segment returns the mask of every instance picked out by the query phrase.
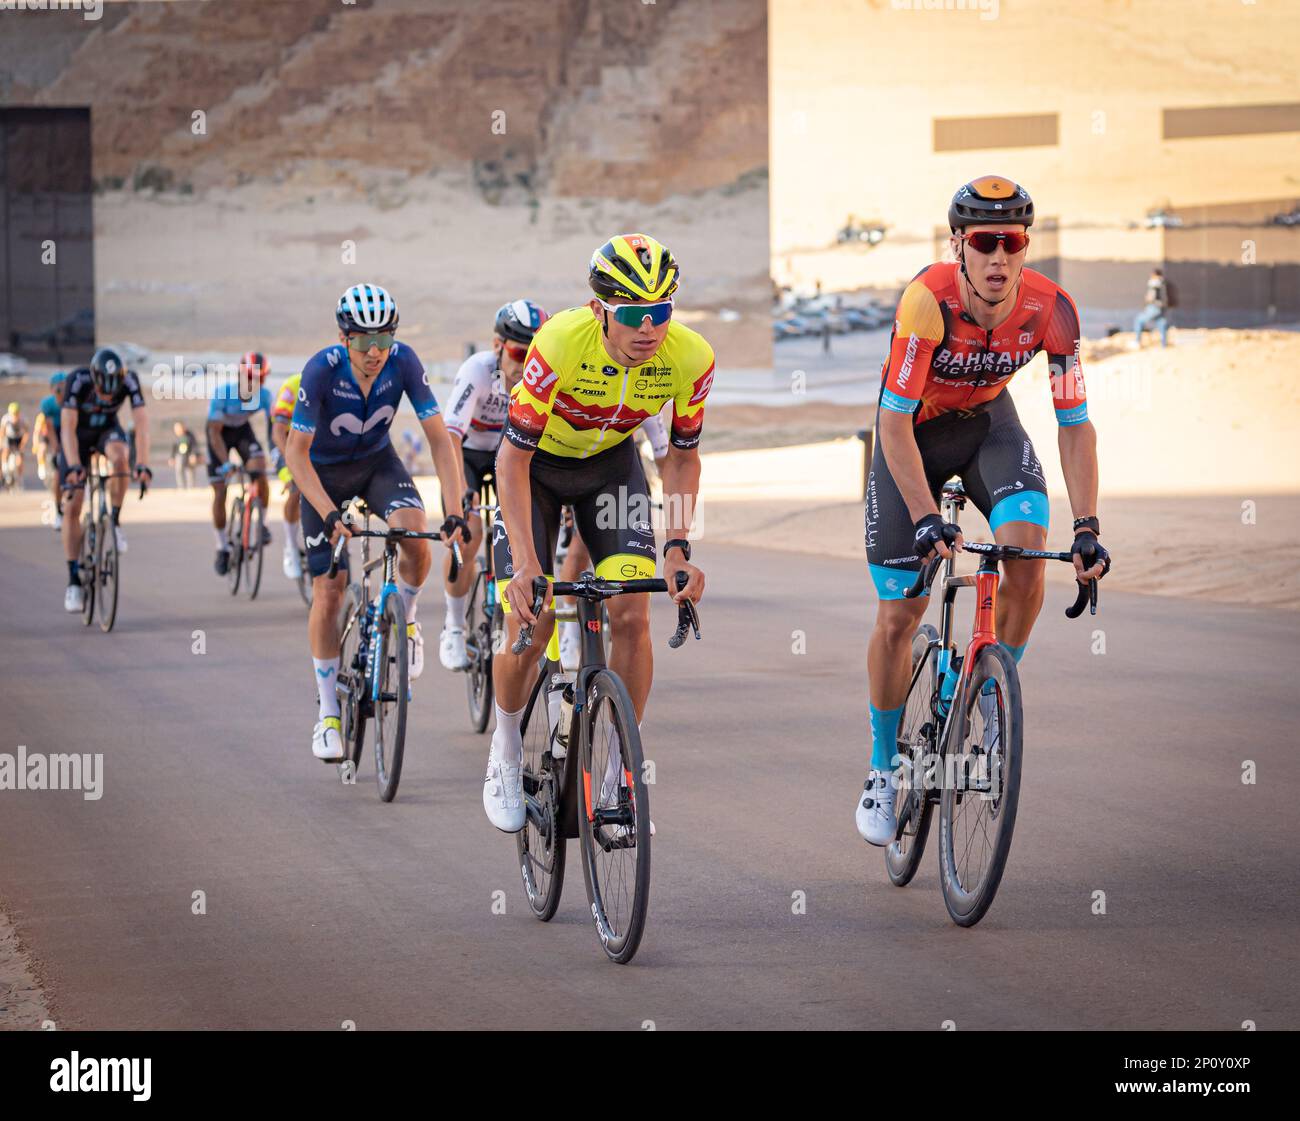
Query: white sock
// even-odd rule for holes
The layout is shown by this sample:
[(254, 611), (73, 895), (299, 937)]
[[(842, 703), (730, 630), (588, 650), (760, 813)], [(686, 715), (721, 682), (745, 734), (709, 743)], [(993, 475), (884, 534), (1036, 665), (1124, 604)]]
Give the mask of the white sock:
[[(602, 782), (602, 790), (606, 793), (613, 790), (616, 783), (620, 786), (626, 785), (626, 778), (622, 771), (621, 753), (615, 741), (617, 735), (616, 730), (611, 723), (607, 737), (607, 766)], [(638, 733), (641, 726), (638, 722)]]
[(468, 593), (457, 597), (449, 592), (445, 592), (446, 608), (446, 627), (464, 629), (466, 624), (466, 612)]
[(506, 712), (494, 701), (496, 724), (493, 734), (490, 752), (490, 760), (519, 764), (522, 760), (522, 739), (520, 727), (524, 709), (511, 713)]
[(218, 529), (214, 527), (213, 532), (217, 548), (223, 550), (227, 548), (227, 542), (224, 529)]
[(405, 618), (408, 625), (415, 621), (418, 597), (421, 589), (407, 583), (399, 576), (395, 582), (402, 599), (405, 612)]
[(337, 676), (340, 660), (337, 656), (331, 659), (321, 659), (313, 658), (319, 701), (319, 717), (322, 721), (329, 716), (337, 717), (341, 714), (336, 690)]

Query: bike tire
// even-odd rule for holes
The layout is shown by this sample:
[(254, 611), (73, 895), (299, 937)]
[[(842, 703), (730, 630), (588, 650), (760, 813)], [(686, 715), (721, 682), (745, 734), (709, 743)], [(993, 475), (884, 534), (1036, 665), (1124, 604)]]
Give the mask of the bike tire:
[(244, 504), (238, 497), (232, 501), (226, 525), (227, 546), (229, 551), (229, 566), (227, 572), (227, 578), (231, 596), (238, 595), (243, 568), (242, 533), (244, 510)]
[(301, 540), (301, 521), (291, 530), (286, 527), (286, 532), (293, 532), (298, 539), (295, 544), (298, 552), (299, 562), (299, 574), (296, 581), (300, 596), (310, 611), (313, 600), (313, 580), (309, 569), (307, 556)]
[(545, 686), (557, 665), (547, 662), (539, 674), (527, 703), (521, 723), (523, 745), (522, 780), (525, 797), (536, 805), (516, 837), (517, 851), (523, 883), (532, 913), (542, 922), (550, 921), (556, 912), (562, 894), (566, 864), (567, 842), (564, 826), (558, 815), (564, 783), (564, 760), (555, 760), (550, 753), (550, 729)]
[(340, 614), (342, 621), (340, 629), (340, 659), (336, 690), (339, 698), (341, 733), (345, 755), (344, 765), (351, 763), (354, 779), (360, 762), (368, 712), (365, 696), (366, 682), (364, 660), (361, 656), (361, 631), (365, 606), (360, 587), (353, 583), (348, 585)]
[(244, 551), (245, 572), (244, 577), (249, 600), (255, 600), (260, 589), (265, 551), (262, 540), (262, 533), (264, 521), (264, 510), (259, 499), (254, 498), (247, 508), (247, 538), (249, 542)]
[(83, 520), (81, 547), (79, 557), (79, 575), (83, 589), (83, 602), (82, 617), (83, 625), (89, 627), (93, 621), (98, 580), (97, 569), (98, 558), (96, 546), (97, 538), (93, 520), (87, 515)]
[(492, 673), (492, 625), (486, 609), (487, 585), (488, 574), (480, 569), (471, 588), (466, 617), (469, 636), (470, 664), (466, 673), (467, 700), (472, 731), (482, 734), (486, 729), (492, 709), (493, 692)]
[[(1015, 659), (1002, 645), (994, 644), (981, 648), (960, 703), (960, 722), (948, 754), (964, 754), (983, 684), (990, 679), (995, 682), (998, 732), (996, 748), (988, 753), (990, 782), (1001, 793), (993, 799), (969, 789), (962, 790), (966, 777), (956, 778), (962, 766), (945, 767), (940, 805), (940, 831), (939, 852), (941, 888), (950, 918), (959, 926), (968, 927), (980, 921), (992, 903), (1004, 873), (1017, 814), (1022, 754), (1023, 719), (1021, 690)], [(997, 830), (987, 846), (990, 858), (976, 879), (960, 864), (974, 840), (973, 830), (957, 817), (960, 809), (963, 817), (973, 808), (988, 810), (982, 817), (993, 822)]]
[[(644, 781), (642, 748), (633, 705), (623, 682), (609, 669), (600, 669), (589, 680), (586, 705), (580, 722), (578, 793), (579, 834), (589, 906), (603, 950), (615, 964), (628, 964), (639, 948), (648, 911), (651, 867), (648, 793)], [(605, 811), (597, 808), (608, 757), (604, 743), (607, 726), (616, 730), (625, 782), (619, 784), (614, 807)], [(602, 823), (597, 814), (610, 814)], [(626, 878), (631, 871), (631, 889)]]
[[(901, 757), (896, 795), (896, 810), (900, 824), (900, 835), (885, 851), (887, 873), (895, 886), (906, 886), (913, 878), (924, 854), (934, 803), (928, 796), (913, 800), (914, 777), (920, 769), (916, 761), (918, 756), (934, 755), (937, 747), (938, 719), (934, 712), (934, 701), (938, 691), (938, 663), (937, 632), (930, 624), (922, 624), (913, 636), (911, 654), (912, 677), (899, 726), (897, 752)], [(927, 663), (918, 674), (916, 669), (923, 658)]]
[(371, 637), (373, 652), (373, 675), (378, 678), (380, 697), (375, 701), (371, 727), (378, 790), (382, 801), (391, 802), (396, 794), (400, 780), (404, 751), (408, 703), (409, 675), (405, 613), (400, 597), (394, 594), (387, 596)]
[(110, 515), (101, 519), (97, 539), (98, 559), (96, 569), (96, 582), (98, 586), (98, 617), (101, 630), (107, 634), (114, 626), (118, 603), (119, 581), (119, 556), (114, 529)]

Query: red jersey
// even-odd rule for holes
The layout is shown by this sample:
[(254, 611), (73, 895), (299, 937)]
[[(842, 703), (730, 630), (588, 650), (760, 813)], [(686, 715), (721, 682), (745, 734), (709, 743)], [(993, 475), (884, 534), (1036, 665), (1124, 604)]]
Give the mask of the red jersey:
[(958, 291), (959, 264), (939, 262), (923, 270), (909, 283), (899, 303), (889, 354), (883, 367), (880, 407), (913, 415), (918, 424), (947, 412), (967, 410), (991, 400), (1003, 391), (1012, 376), (1041, 350), (1047, 350), (1054, 406), (1059, 425), (1074, 425), (1087, 420), (1086, 395), (1080, 357), (1079, 317), (1071, 299), (1056, 283), (1028, 268), (1023, 269), (1012, 314), (988, 332), (963, 311)]

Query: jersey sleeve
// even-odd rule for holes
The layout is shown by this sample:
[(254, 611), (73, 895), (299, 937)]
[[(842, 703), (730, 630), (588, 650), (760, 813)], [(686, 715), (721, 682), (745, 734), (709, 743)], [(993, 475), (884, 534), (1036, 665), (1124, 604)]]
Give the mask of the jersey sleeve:
[(89, 377), (79, 373), (69, 378), (62, 407), (66, 409), (79, 410), (82, 406), (89, 382)]
[(292, 430), (311, 434), (315, 433), (322, 411), (324, 401), (333, 377), (333, 369), (326, 357), (328, 350), (313, 357), (308, 363), (303, 372), (291, 423)]
[(526, 451), (536, 450), (550, 418), (559, 378), (539, 346), (546, 329), (545, 324), (530, 344), (521, 379), (512, 390), (504, 437), (517, 447)]
[(692, 377), (685, 378), (673, 400), (673, 417), (671, 425), (670, 440), (672, 446), (682, 449), (691, 449), (698, 446), (702, 433), (705, 401), (713, 383), (715, 372), (715, 357), (711, 346), (700, 338), (701, 351), (698, 362), (693, 364), (695, 369), (703, 371)]
[(403, 347), (401, 353), (404, 390), (415, 411), (418, 420), (423, 421), (438, 414), (440, 410), (429, 383), (428, 374), (414, 351), (407, 347)]
[(146, 406), (138, 373), (128, 370), (124, 377), (124, 385), (125, 393), (130, 402), (132, 408), (140, 408)]
[(483, 392), (482, 364), (471, 355), (461, 366), (456, 376), (450, 396), (451, 404), (445, 418), (448, 431), (463, 439), (470, 427), (477, 403)]
[(301, 379), (295, 377), (287, 380), (281, 387), (277, 395), (271, 413), (273, 421), (282, 422), (288, 424), (292, 422), (297, 396), (297, 389)]
[(888, 359), (880, 403), (882, 408), (910, 415), (915, 412), (927, 380), (933, 354), (944, 333), (943, 317), (934, 293), (921, 279), (915, 279), (906, 288), (898, 306), (895, 330)]
[(1070, 426), (1082, 423), (1088, 419), (1085, 384), (1080, 355), (1080, 327), (1077, 311), (1073, 302), (1064, 291), (1058, 291), (1043, 344), (1048, 356), (1052, 396), (1057, 421), (1060, 426)]

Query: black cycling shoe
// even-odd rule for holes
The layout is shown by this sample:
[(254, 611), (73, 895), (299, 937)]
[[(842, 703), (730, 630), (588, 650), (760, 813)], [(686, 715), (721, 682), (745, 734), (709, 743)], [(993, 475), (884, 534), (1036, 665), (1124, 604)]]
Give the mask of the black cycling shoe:
[(262, 528), (262, 545), (269, 545), (272, 541), (272, 535), (269, 527), (264, 525)]
[(229, 572), (230, 554), (228, 550), (222, 549), (217, 550), (214, 565), (214, 570), (218, 576), (224, 576)]

